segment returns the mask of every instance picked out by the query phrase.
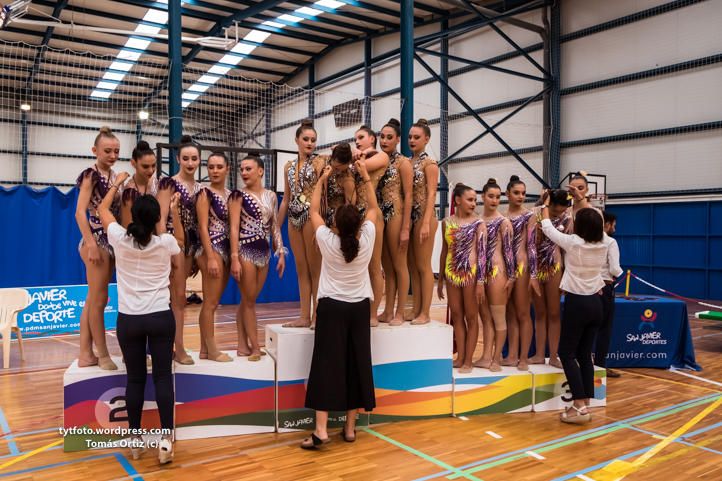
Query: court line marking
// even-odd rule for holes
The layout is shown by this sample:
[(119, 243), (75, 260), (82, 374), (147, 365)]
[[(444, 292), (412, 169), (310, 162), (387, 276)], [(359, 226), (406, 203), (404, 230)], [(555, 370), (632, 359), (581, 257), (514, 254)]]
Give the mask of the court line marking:
[(647, 452), (631, 463), (620, 460), (615, 460), (603, 469), (604, 472), (621, 476), (616, 479), (619, 480), (623, 479), (628, 475), (638, 471), (652, 458), (674, 441), (700, 422), (722, 404), (722, 396), (714, 402), (696, 415), (660, 442), (654, 446)]
[(687, 388), (691, 388), (689, 387), (700, 389), (717, 393), (722, 393), (722, 391), (717, 389), (713, 389), (708, 387), (691, 384), (684, 383), (670, 379), (648, 375), (636, 372), (628, 371), (623, 371), (623, 372), (636, 376), (665, 382), (683, 386)]
[[(563, 447), (570, 444), (606, 434), (621, 429), (620, 425), (632, 423), (644, 423), (668, 416), (712, 401), (721, 397), (719, 394), (710, 394), (699, 398), (696, 398), (663, 408), (638, 415), (595, 428), (544, 442), (518, 450), (500, 454), (461, 466), (460, 469), (464, 470), (487, 463), (492, 463), (496, 461), (503, 461), (499, 464), (503, 464), (524, 458), (524, 452), (528, 450), (539, 451), (548, 446)], [(449, 479), (457, 479), (457, 475), (449, 476), (453, 472), (448, 471), (441, 472), (416, 479), (415, 481), (425, 481), (443, 476), (448, 476)], [(486, 466), (482, 469), (493, 468), (496, 464)], [(565, 441), (573, 441), (568, 443)]]
[(492, 431), (486, 431), (486, 434), (493, 438), (498, 439), (502, 439), (502, 436)]
[(583, 474), (579, 474), (581, 475), (577, 475), (576, 477), (585, 481), (596, 481), (591, 478), (588, 477)]
[(54, 428), (50, 428), (32, 431), (20, 432), (12, 432), (8, 434), (3, 434), (0, 438), (4, 438), (10, 436), (17, 438), (31, 435), (44, 433), (51, 432), (60, 432), (58, 427)]
[(533, 451), (527, 451), (524, 453), (538, 460), (544, 460), (547, 459), (543, 456)]
[[(5, 455), (0, 456), (0, 459), (5, 459), (9, 458), (14, 457), (13, 455), (9, 454)], [(50, 451), (62, 449), (62, 447), (60, 446), (56, 446), (46, 450), (49, 451)], [(30, 451), (23, 451), (18, 454), (21, 455), (25, 454)]]
[(19, 455), (20, 451), (15, 442), (14, 437), (9, 426), (7, 419), (2, 408), (0, 406), (0, 428), (2, 429), (3, 435), (6, 438), (10, 455), (14, 456)]
[[(689, 435), (684, 435), (674, 441), (674, 442), (691, 447), (695, 447), (714, 454), (722, 455), (722, 451), (715, 450), (707, 447), (698, 445), (684, 440)], [(635, 426), (629, 426), (629, 429), (642, 433), (647, 434), (651, 436), (656, 439), (664, 439), (664, 437), (658, 433), (642, 429)], [(708, 431), (715, 428), (720, 426), (714, 426), (712, 427), (704, 428), (703, 432), (704, 431)]]
[(672, 367), (669, 371), (703, 382), (717, 386), (722, 388), (722, 383), (715, 381), (699, 376), (694, 375)]
[(0, 471), (4, 469), (28, 458), (38, 454), (51, 448), (63, 443), (63, 439), (61, 439), (36, 449), (28, 452), (0, 465)]
[(124, 456), (119, 453), (108, 453), (81, 458), (75, 460), (67, 461), (45, 465), (4, 473), (0, 473), (0, 478), (8, 477), (40, 471), (73, 464), (107, 458), (111, 457), (116, 459), (132, 480), (133, 478), (137, 481), (144, 481), (142, 477), (128, 461)]
[(458, 469), (444, 462), (413, 448), (382, 434), (368, 427), (364, 427), (363, 430), (391, 444), (412, 454), (436, 465), (446, 469), (451, 472), (458, 474), (458, 477), (462, 477), (470, 480), (481, 481), (481, 480), (470, 473), (465, 473)]

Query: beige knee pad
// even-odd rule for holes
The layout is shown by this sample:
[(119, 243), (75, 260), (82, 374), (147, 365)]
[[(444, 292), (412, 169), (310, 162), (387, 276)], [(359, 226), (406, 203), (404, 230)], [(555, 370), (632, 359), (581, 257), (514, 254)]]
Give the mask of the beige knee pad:
[(490, 308), (495, 328), (495, 330), (499, 331), (503, 331), (507, 330), (506, 313), (506, 305), (491, 305)]

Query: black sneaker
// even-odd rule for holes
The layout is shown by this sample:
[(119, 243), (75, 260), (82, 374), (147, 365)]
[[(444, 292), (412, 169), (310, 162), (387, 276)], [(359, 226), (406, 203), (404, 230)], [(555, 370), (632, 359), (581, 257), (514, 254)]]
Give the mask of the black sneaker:
[(202, 298), (195, 293), (194, 293), (187, 297), (187, 304), (202, 304)]

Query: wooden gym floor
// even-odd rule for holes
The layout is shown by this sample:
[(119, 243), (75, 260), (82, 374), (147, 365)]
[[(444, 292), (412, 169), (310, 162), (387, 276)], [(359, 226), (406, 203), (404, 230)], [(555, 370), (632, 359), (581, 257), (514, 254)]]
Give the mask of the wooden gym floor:
[[(150, 451), (139, 461), (130, 460), (127, 451), (113, 450), (64, 453), (60, 446), (51, 446), (61, 440), (58, 429), (62, 424), (63, 398), (63, 372), (77, 355), (77, 335), (28, 340), (24, 344), (26, 361), (21, 364), (16, 345), (11, 351), (11, 368), (0, 373), (0, 478), (19, 480), (223, 480), (276, 481), (295, 480), (389, 480), (466, 479), (490, 481), (499, 480), (613, 480), (598, 468), (615, 459), (633, 461), (683, 426), (687, 432), (623, 479), (627, 480), (722, 480), (722, 407), (700, 419), (693, 419), (722, 395), (722, 331), (714, 329), (715, 322), (691, 320), (697, 360), (705, 369), (696, 375), (712, 382), (690, 378), (676, 372), (648, 369), (622, 370), (622, 378), (608, 380), (608, 406), (593, 410), (593, 423), (580, 427), (560, 424), (556, 413), (533, 413), (475, 416), (467, 419), (449, 418), (379, 425), (360, 431), (356, 444), (345, 444), (337, 435), (323, 452), (307, 452), (297, 446), (306, 433), (266, 434), (177, 442), (174, 463), (161, 468)], [(234, 318), (235, 306), (223, 306), (218, 311), (216, 333), (222, 347), (232, 350), (235, 338)], [(259, 305), (259, 338), (264, 324), (282, 322), (297, 313), (297, 304)], [(199, 348), (198, 305), (186, 309), (186, 344), (192, 349)], [(445, 305), (437, 302), (431, 312), (436, 319), (444, 319)], [(113, 332), (108, 335), (112, 355), (120, 354)], [(700, 309), (690, 304), (690, 313)]]

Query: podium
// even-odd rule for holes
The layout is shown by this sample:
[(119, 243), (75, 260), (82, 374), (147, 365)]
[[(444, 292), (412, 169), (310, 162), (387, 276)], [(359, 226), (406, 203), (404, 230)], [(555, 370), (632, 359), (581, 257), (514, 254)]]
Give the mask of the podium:
[(408, 323), (392, 327), (385, 324), (371, 329), (371, 340), (373, 373), (376, 397), (376, 407), (370, 415), (370, 423), (377, 423), (450, 416), (452, 412), (452, 392), (453, 388), (452, 367), (452, 346), (453, 328), (449, 325), (433, 321), (424, 325), (412, 325)]
[(533, 411), (533, 375), (527, 371), (520, 371), (515, 367), (503, 366), (501, 372), (492, 372), (487, 369), (473, 368), (472, 373), (460, 373), (458, 369), (453, 369), (454, 388), (453, 393), (453, 412), (454, 416), (469, 415), (529, 412)]
[(191, 353), (195, 365), (175, 365), (175, 381), (176, 405), (175, 412), (176, 438), (180, 440), (275, 432), (275, 368), (273, 359), (267, 355), (257, 362), (250, 362), (247, 357), (237, 357), (235, 351), (225, 352), (233, 358), (233, 362), (220, 362), (198, 359), (198, 353)]
[[(306, 387), (311, 364), (314, 342), (314, 331), (308, 328), (286, 328), (279, 324), (265, 326), (265, 348), (276, 365), (276, 392), (277, 428), (278, 432), (290, 432), (302, 430), (310, 430), (315, 428), (315, 411), (305, 408)], [(343, 426), (346, 420), (346, 413), (330, 412), (328, 426), (333, 428)], [(361, 413), (357, 415), (357, 426), (368, 426), (368, 414)]]
[[(542, 365), (530, 365), (529, 367), (534, 379), (534, 411), (537, 412), (562, 410), (568, 406), (572, 399), (571, 393), (563, 370), (547, 364)], [(606, 369), (595, 365), (594, 370), (595, 397), (590, 402), (591, 407), (601, 407), (606, 406)]]
[[(126, 375), (125, 365), (119, 356), (112, 359), (120, 369), (113, 371), (104, 370), (96, 366), (79, 368), (76, 359), (63, 375), (64, 393), (64, 401), (63, 422), (64, 428), (85, 428), (86, 432), (75, 434), (69, 434), (64, 437), (64, 451), (68, 452), (92, 449), (88, 441), (101, 442), (109, 442), (121, 440), (121, 436), (110, 432), (106, 434), (101, 431), (119, 428), (128, 428), (128, 417), (125, 405)], [(142, 429), (160, 429), (160, 422), (157, 407), (154, 401), (155, 397), (154, 387), (149, 367), (145, 390), (146, 401), (143, 408)]]

